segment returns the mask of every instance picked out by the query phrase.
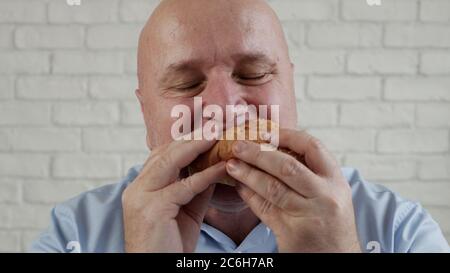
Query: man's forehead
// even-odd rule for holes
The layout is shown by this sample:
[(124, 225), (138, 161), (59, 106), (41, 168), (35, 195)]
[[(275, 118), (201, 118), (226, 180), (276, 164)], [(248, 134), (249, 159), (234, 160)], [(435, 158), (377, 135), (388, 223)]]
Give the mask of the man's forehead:
[[(178, 9), (167, 11), (157, 11), (157, 16), (149, 21), (141, 36), (140, 51), (141, 64), (147, 63), (141, 59), (145, 57), (151, 66), (157, 69), (158, 74), (164, 70), (177, 70), (202, 64), (213, 64), (219, 62), (235, 62), (239, 60), (250, 61), (263, 61), (270, 62), (277, 59), (277, 55), (285, 54), (279, 50), (288, 50), (282, 43), (285, 43), (281, 27), (277, 18), (270, 7), (249, 9), (249, 4), (243, 6), (238, 4), (247, 1), (225, 0), (215, 0), (206, 2), (201, 0), (185, 1), (171, 1), (173, 5), (181, 5), (192, 10), (191, 7), (186, 6), (185, 2), (200, 3), (205, 3), (221, 5), (225, 2), (233, 3), (233, 11), (213, 8), (205, 9), (205, 13), (194, 14)], [(246, 3), (259, 3), (264, 1), (252, 1)], [(241, 7), (246, 10), (238, 11)]]

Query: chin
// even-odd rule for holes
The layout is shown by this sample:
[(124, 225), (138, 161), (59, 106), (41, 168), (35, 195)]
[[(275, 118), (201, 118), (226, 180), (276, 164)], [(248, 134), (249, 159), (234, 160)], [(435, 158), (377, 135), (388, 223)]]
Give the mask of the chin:
[(222, 184), (216, 184), (214, 192), (209, 204), (210, 208), (211, 208), (227, 213), (235, 213), (240, 212), (248, 208), (247, 204), (242, 200), (234, 187)]

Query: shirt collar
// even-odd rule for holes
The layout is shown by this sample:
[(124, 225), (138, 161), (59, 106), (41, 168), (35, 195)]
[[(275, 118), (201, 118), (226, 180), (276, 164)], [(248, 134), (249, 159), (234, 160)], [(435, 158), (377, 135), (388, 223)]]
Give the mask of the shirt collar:
[(275, 238), (272, 231), (263, 223), (261, 221), (247, 236), (241, 243), (240, 245), (236, 245), (234, 241), (225, 234), (219, 230), (208, 224), (202, 223), (201, 227), (201, 231), (204, 235), (209, 237), (226, 250), (230, 250), (236, 252), (273, 252)]

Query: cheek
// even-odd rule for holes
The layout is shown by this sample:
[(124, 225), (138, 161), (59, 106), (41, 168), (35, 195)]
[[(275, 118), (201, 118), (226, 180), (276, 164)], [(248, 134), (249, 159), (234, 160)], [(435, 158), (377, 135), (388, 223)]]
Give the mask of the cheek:
[(251, 91), (246, 99), (249, 104), (260, 105), (265, 105), (269, 106), (275, 105), (279, 105), (279, 122), (282, 127), (291, 128), (295, 128), (297, 124), (297, 115), (295, 95), (293, 87), (288, 87), (280, 83), (279, 81), (274, 80), (270, 83), (265, 85)]
[[(188, 100), (178, 100), (174, 101), (164, 100), (158, 100), (157, 104), (147, 110), (147, 115), (146, 122), (147, 130), (151, 131), (157, 145), (167, 144), (173, 141), (172, 133), (171, 132), (173, 123), (181, 118), (179, 117), (172, 117), (171, 115), (172, 109), (180, 105), (184, 105), (190, 108), (191, 113), (193, 113), (193, 104)], [(183, 119), (186, 118), (190, 118), (183, 115)]]

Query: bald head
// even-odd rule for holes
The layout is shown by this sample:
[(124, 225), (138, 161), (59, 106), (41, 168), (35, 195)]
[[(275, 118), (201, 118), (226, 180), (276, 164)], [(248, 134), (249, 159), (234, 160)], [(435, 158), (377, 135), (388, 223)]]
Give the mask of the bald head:
[[(250, 36), (266, 36), (277, 46), (280, 53), (288, 58), (288, 49), (280, 22), (271, 7), (263, 0), (163, 0), (155, 10), (148, 20), (141, 33), (138, 54), (138, 72), (140, 87), (142, 88), (145, 82), (154, 71), (161, 69), (164, 64), (162, 59), (173, 57), (173, 54), (179, 54), (194, 53), (195, 50), (182, 50), (188, 44), (197, 43), (201, 46), (197, 50), (202, 50), (205, 45), (212, 45), (216, 47), (216, 51), (230, 47), (230, 43), (247, 43), (247, 46), (255, 49), (260, 41)], [(169, 51), (178, 46), (180, 50)], [(246, 35), (249, 39), (241, 39)], [(218, 53), (211, 51), (212, 55)]]

